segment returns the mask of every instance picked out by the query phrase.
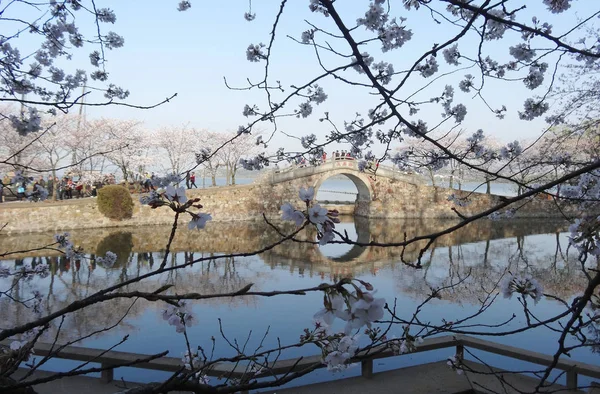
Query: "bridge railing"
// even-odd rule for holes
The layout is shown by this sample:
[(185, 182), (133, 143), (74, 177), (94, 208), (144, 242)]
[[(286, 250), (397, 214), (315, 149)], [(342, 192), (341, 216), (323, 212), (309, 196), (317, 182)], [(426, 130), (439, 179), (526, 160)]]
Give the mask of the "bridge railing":
[[(36, 343), (33, 350), (37, 356), (43, 356), (52, 355), (57, 358), (100, 364), (103, 369), (101, 373), (101, 382), (112, 382), (114, 366), (129, 364), (128, 367), (173, 372), (181, 370), (182, 366), (181, 358), (171, 357), (163, 357), (149, 361), (134, 363), (148, 357), (148, 355), (134, 353), (96, 349), (74, 346), (67, 346), (56, 352), (59, 346), (45, 343)], [(426, 339), (410, 354), (454, 347), (457, 355), (462, 359), (465, 348), (477, 349), (486, 352), (536, 364), (547, 367), (553, 364), (553, 357), (548, 355), (477, 338), (459, 335), (455, 336), (450, 335)], [(250, 373), (248, 366), (235, 363), (219, 363), (211, 366), (209, 370), (203, 372), (207, 375), (215, 377), (228, 377), (247, 381), (252, 378), (286, 374), (312, 367), (324, 367), (321, 356), (310, 356), (298, 358), (281, 360), (272, 363), (260, 373)], [(582, 363), (568, 359), (560, 359), (555, 368), (566, 372), (567, 387), (572, 390), (577, 387), (578, 375), (600, 379), (600, 366)], [(373, 364), (374, 360), (392, 357), (402, 357), (392, 351), (389, 347), (380, 346), (365, 352), (359, 353), (353, 361), (360, 362), (362, 376), (370, 379), (373, 375)], [(10, 341), (5, 341), (1, 344), (8, 346)]]

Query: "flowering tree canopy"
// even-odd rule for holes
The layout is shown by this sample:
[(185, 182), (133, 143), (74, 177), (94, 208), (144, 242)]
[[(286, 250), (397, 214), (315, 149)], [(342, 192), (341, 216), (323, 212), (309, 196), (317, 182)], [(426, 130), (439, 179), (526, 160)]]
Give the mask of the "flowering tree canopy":
[[(344, 2), (329, 0), (305, 0), (302, 6), (310, 18), (286, 24), (285, 18), (298, 18), (285, 0), (272, 5), (274, 16), (264, 39), (244, 44), (248, 78), (238, 87), (225, 80), (227, 88), (248, 96), (248, 103), (235, 111), (248, 120), (230, 135), (216, 135), (185, 129), (155, 134), (155, 141), (148, 140), (136, 121), (108, 121), (94, 124), (92, 134), (108, 146), (103, 155), (121, 169), (125, 179), (149, 162), (145, 155), (149, 146), (158, 147), (170, 162), (168, 174), (151, 178), (152, 189), (140, 198), (140, 204), (172, 212), (173, 223), (160, 264), (147, 272), (129, 277), (57, 309), (42, 310), (39, 293), (23, 301), (12, 297), (18, 282), (49, 274), (47, 264), (0, 267), (0, 277), (12, 282), (0, 295), (35, 311), (30, 319), (1, 328), (0, 340), (11, 340), (0, 361), (0, 389), (39, 384), (14, 381), (11, 376), (51, 325), (58, 326), (71, 314), (114, 299), (140, 299), (161, 304), (161, 318), (182, 336), (183, 364), (168, 380), (139, 387), (130, 392), (230, 392), (279, 386), (323, 366), (335, 372), (382, 349), (399, 354), (415, 351), (423, 340), (444, 333), (507, 336), (545, 326), (556, 334), (550, 366), (536, 372), (540, 382), (535, 391), (543, 390), (559, 361), (575, 349), (599, 345), (587, 333), (598, 332), (600, 233), (600, 161), (598, 157), (598, 72), (600, 65), (599, 5), (591, 2), (581, 15), (572, 0), (423, 0)], [(462, 277), (441, 288), (429, 288), (414, 311), (399, 311), (392, 301), (379, 297), (370, 282), (351, 277), (309, 288), (253, 292), (252, 283), (231, 292), (179, 293), (169, 283), (158, 286), (156, 280), (203, 261), (232, 258), (235, 254), (193, 258), (167, 264), (180, 219), (187, 221), (188, 230), (200, 231), (211, 225), (212, 210), (179, 186), (184, 174), (201, 166), (213, 173), (224, 164), (235, 174), (238, 164), (255, 171), (276, 163), (303, 158), (314, 165), (334, 143), (345, 147), (365, 171), (367, 162), (390, 161), (400, 169), (421, 168), (434, 172), (448, 166), (481, 175), (485, 180), (503, 180), (520, 188), (517, 196), (501, 199), (493, 207), (469, 216), (459, 212), (469, 198), (451, 195), (457, 219), (440, 232), (417, 235), (392, 243), (358, 243), (339, 230), (339, 212), (316, 203), (314, 184), (299, 189), (298, 199), (280, 205), (282, 223), (265, 220), (280, 238), (244, 256), (253, 256), (287, 242), (318, 244), (340, 243), (381, 247), (419, 247), (416, 261), (401, 260), (408, 268), (423, 269), (422, 258), (435, 240), (479, 220), (510, 219), (539, 194), (555, 201), (558, 210), (568, 205), (569, 246), (576, 251), (584, 283), (572, 301), (547, 292), (531, 272), (508, 272), (492, 281), (475, 314), (455, 319), (430, 322), (421, 318), (422, 307), (464, 283)], [(20, 0), (7, 3), (1, 13), (6, 33), (0, 36), (2, 60), (1, 100), (22, 105), (19, 111), (2, 109), (0, 123), (46, 154), (51, 169), (68, 156), (60, 136), (71, 128), (77, 140), (88, 125), (74, 124), (71, 117), (47, 117), (80, 105), (121, 105), (149, 109), (170, 99), (148, 106), (127, 102), (130, 92), (109, 82), (109, 52), (125, 45), (125, 38), (109, 30), (117, 17), (111, 9), (97, 7), (95, 1), (53, 0), (39, 5)], [(322, 294), (322, 305), (315, 305), (314, 323), (308, 321), (297, 342), (249, 350), (221, 334), (235, 355), (215, 357), (188, 337), (188, 328), (198, 323), (190, 304), (214, 298), (300, 296), (310, 293)], [(310, 345), (320, 352), (321, 363), (302, 370), (290, 369), (282, 376), (269, 369), (283, 351)], [(524, 318), (516, 330), (506, 328), (507, 322), (482, 327), (475, 319), (487, 312), (502, 294)], [(489, 125), (504, 121), (541, 128), (538, 137), (528, 142), (516, 140), (497, 145), (498, 130)], [(220, 362), (242, 363), (250, 378), (212, 383), (206, 376)], [(92, 258), (71, 242), (68, 234), (60, 234), (42, 248), (57, 250), (71, 262)], [(314, 66), (304, 72), (281, 76), (277, 66), (278, 56), (312, 56)], [(1, 163), (22, 169), (31, 166), (18, 147), (6, 146)], [(535, 305), (544, 298), (558, 301), (563, 309), (555, 315), (541, 317)], [(74, 51), (89, 51), (89, 71), (67, 68)], [(256, 23), (262, 16), (250, 7), (240, 12), (240, 23)], [(182, 13), (204, 6), (200, 1), (182, 1), (172, 4)], [(107, 267), (116, 264), (120, 256), (110, 251), (94, 259)], [(279, 55), (277, 42), (290, 39), (299, 52)], [(449, 359), (449, 365), (460, 373), (467, 368), (459, 354)], [(352, 97), (351, 108), (334, 104), (341, 95)], [(103, 93), (102, 101), (84, 101), (91, 91)], [(82, 364), (72, 375), (98, 371)], [(292, 121), (310, 132), (288, 132)], [(96, 153), (77, 146), (84, 161)], [(130, 289), (140, 283), (151, 284), (151, 291)], [(281, 136), (297, 147), (277, 147)], [(421, 28), (425, 22), (436, 27), (435, 34)], [(496, 93), (512, 89), (520, 93), (508, 96)], [(409, 149), (394, 151), (409, 139)], [(26, 182), (19, 171), (12, 181)], [(147, 362), (164, 354), (158, 353), (138, 362)], [(574, 148), (573, 141), (581, 142), (585, 150)], [(400, 337), (388, 335), (397, 326)], [(300, 237), (305, 233), (317, 235), (310, 239)], [(567, 22), (554, 26), (558, 17)], [(23, 35), (33, 39), (22, 44)], [(455, 130), (461, 130), (460, 144)]]

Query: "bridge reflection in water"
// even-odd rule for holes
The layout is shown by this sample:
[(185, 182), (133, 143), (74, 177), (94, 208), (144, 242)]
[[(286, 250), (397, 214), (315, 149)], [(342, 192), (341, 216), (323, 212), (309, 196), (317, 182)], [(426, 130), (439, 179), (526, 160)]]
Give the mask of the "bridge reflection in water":
[[(514, 220), (507, 222), (482, 221), (437, 239), (423, 257), (423, 269), (416, 270), (402, 264), (401, 260), (415, 262), (424, 242), (402, 248), (390, 247), (355, 246), (331, 250), (312, 243), (288, 241), (256, 257), (216, 259), (219, 255), (257, 250), (275, 241), (278, 235), (266, 223), (209, 223), (205, 231), (197, 232), (183, 230), (176, 235), (172, 248), (174, 255), (168, 259), (168, 266), (204, 256), (216, 258), (129, 287), (125, 290), (155, 291), (163, 283), (171, 283), (177, 293), (194, 292), (210, 293), (235, 291), (253, 282), (254, 291), (305, 287), (344, 277), (358, 277), (374, 284), (380, 295), (389, 299), (400, 298), (399, 305), (408, 305), (422, 298), (430, 289), (469, 276), (464, 285), (446, 292), (441, 305), (448, 320), (466, 304), (476, 305), (484, 293), (509, 268), (516, 273), (527, 267), (543, 283), (546, 292), (568, 298), (580, 291), (583, 281), (577, 259), (566, 255), (565, 223), (545, 220)], [(170, 228), (160, 227), (102, 229), (72, 232), (72, 240), (91, 256), (91, 260), (72, 264), (52, 251), (40, 251), (19, 255), (1, 264), (22, 264), (33, 259), (48, 262), (52, 268), (50, 277), (21, 284), (14, 291), (16, 298), (29, 299), (33, 289), (44, 294), (44, 311), (56, 310), (109, 285), (123, 281), (157, 268), (165, 254), (163, 250)], [(245, 336), (251, 328), (257, 332), (272, 324), (273, 337), (295, 342), (300, 332), (297, 328), (309, 325), (319, 304), (319, 294), (297, 297), (217, 299), (196, 303), (194, 307), (203, 323), (190, 328), (190, 335), (203, 346), (211, 346), (206, 340), (217, 333), (216, 318), (221, 317), (227, 322), (245, 322), (229, 328), (234, 336)], [(121, 299), (94, 306), (67, 318), (59, 335), (61, 341), (85, 335), (99, 328), (98, 323), (110, 324), (127, 315), (117, 332), (102, 332), (82, 344), (89, 346), (105, 346), (123, 335), (123, 330), (144, 333), (143, 338), (130, 340), (122, 350), (144, 353), (169, 349), (180, 355), (181, 347), (171, 327), (160, 322), (161, 304)], [(341, 229), (347, 228), (359, 243), (380, 242), (399, 242), (404, 239), (445, 229), (455, 222), (430, 220), (384, 220), (344, 218)], [(53, 233), (0, 237), (0, 250), (26, 250), (52, 241)], [(0, 320), (23, 324), (33, 312), (3, 297), (0, 301)], [(108, 250), (119, 253), (119, 261), (112, 268), (105, 268), (94, 262), (94, 255), (102, 255)], [(313, 229), (302, 233), (299, 239), (313, 241), (317, 237)], [(556, 302), (542, 300), (547, 311), (559, 307)], [(10, 286), (10, 278), (0, 279), (1, 289)], [(293, 229), (290, 223), (278, 223), (286, 232)], [(58, 321), (49, 331), (50, 338), (57, 333)], [(433, 321), (441, 315), (434, 309), (430, 317)], [(144, 330), (150, 323), (153, 330)]]

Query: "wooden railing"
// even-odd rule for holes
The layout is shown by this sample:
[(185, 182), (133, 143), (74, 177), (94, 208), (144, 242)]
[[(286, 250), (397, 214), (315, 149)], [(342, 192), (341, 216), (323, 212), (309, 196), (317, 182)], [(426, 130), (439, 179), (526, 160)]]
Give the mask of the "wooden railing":
[[(536, 364), (546, 366), (552, 365), (553, 357), (548, 355), (468, 336), (449, 336), (428, 338), (417, 346), (415, 351), (409, 354), (454, 347), (457, 354), (462, 357), (465, 348), (471, 348)], [(35, 354), (39, 356), (44, 356), (52, 354), (56, 358), (96, 363), (100, 364), (105, 369), (101, 374), (101, 381), (108, 382), (113, 381), (113, 365), (132, 363), (148, 357), (148, 355), (116, 351), (109, 351), (73, 346), (67, 346), (55, 355), (57, 346), (44, 343), (37, 343), (34, 348)], [(230, 363), (221, 363), (213, 365), (210, 369), (204, 372), (207, 376), (220, 377), (226, 376), (239, 379), (258, 378), (264, 376), (279, 375), (312, 367), (323, 367), (320, 356), (309, 356), (300, 358), (281, 360), (272, 363), (266, 371), (258, 374), (251, 373), (246, 365)], [(555, 368), (566, 372), (567, 387), (574, 390), (577, 386), (578, 375), (600, 379), (600, 367), (567, 359), (560, 359)], [(373, 377), (373, 361), (379, 359), (398, 356), (390, 348), (379, 347), (357, 355), (354, 361), (360, 362), (362, 377), (369, 378)], [(180, 370), (182, 366), (181, 358), (169, 357), (162, 357), (149, 361), (139, 362), (129, 367), (172, 372)], [(3, 345), (8, 345), (8, 341), (4, 341)]]

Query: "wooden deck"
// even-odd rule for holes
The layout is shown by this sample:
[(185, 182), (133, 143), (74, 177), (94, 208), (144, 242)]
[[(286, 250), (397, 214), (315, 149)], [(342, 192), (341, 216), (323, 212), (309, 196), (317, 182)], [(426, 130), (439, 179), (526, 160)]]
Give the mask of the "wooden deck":
[[(436, 385), (433, 375), (450, 376), (445, 381), (456, 380), (457, 387), (444, 387), (443, 380), (439, 382), (443, 391), (438, 392), (461, 392), (462, 389), (485, 393), (481, 387), (490, 387), (496, 392), (505, 392), (504, 388), (491, 372), (503, 374), (509, 379), (514, 379), (517, 386), (521, 384), (530, 389), (536, 386), (536, 379), (519, 374), (477, 369), (487, 367), (467, 361), (475, 370), (486, 374), (467, 373), (458, 379), (469, 381), (470, 387), (461, 386), (462, 382), (455, 379), (458, 375), (448, 367), (445, 361), (376, 374), (373, 373), (373, 360), (399, 356), (385, 348), (379, 348), (367, 353), (359, 353), (353, 361), (361, 363), (361, 376), (338, 382), (323, 383), (311, 386), (311, 390), (324, 390), (322, 391), (305, 391), (301, 388), (274, 391), (280, 393), (302, 393), (315, 392), (332, 393), (332, 387), (342, 383), (344, 387), (368, 387), (374, 389), (383, 382), (397, 382), (390, 385), (390, 390), (397, 389), (397, 385), (416, 376), (422, 376), (418, 379), (413, 379), (416, 387), (420, 384), (430, 390)], [(113, 370), (121, 366), (173, 372), (181, 368), (181, 359), (174, 357), (162, 357), (149, 361), (141, 361), (149, 355), (69, 346), (60, 349), (49, 344), (37, 343), (34, 348), (37, 356), (53, 355), (53, 357), (99, 364), (103, 370), (101, 379), (82, 377), (64, 379), (56, 383), (68, 388), (70, 379), (75, 384), (91, 384), (89, 379), (94, 379), (97, 383), (105, 386), (113, 381)], [(457, 354), (463, 354), (465, 348), (475, 349), (544, 366), (551, 365), (553, 358), (548, 355), (466, 336), (445, 336), (427, 339), (415, 349), (415, 353), (454, 347)], [(320, 356), (313, 356), (300, 359), (280, 360), (272, 364), (262, 374), (254, 374), (249, 370), (248, 366), (230, 363), (219, 363), (204, 371), (206, 375), (216, 377), (227, 376), (243, 380), (283, 374), (313, 366), (322, 367)], [(555, 368), (566, 373), (566, 386), (555, 386), (554, 390), (565, 392), (577, 392), (579, 374), (600, 380), (600, 366), (581, 363), (568, 359), (561, 359)], [(369, 389), (365, 392), (388, 392), (383, 391)], [(89, 394), (97, 392), (91, 390)]]

